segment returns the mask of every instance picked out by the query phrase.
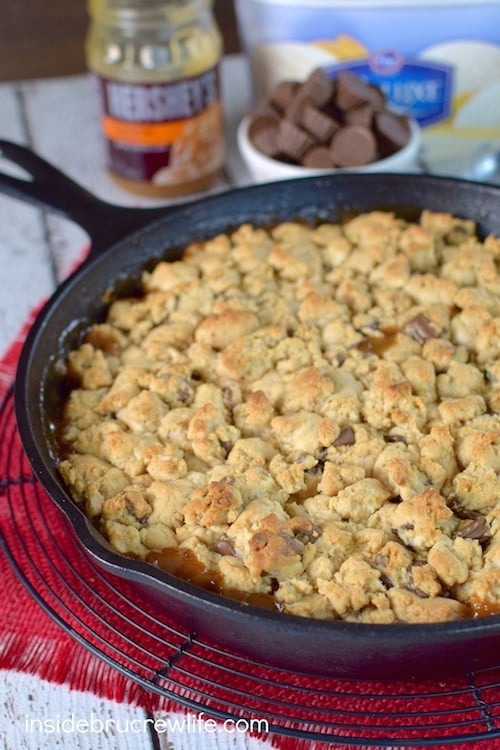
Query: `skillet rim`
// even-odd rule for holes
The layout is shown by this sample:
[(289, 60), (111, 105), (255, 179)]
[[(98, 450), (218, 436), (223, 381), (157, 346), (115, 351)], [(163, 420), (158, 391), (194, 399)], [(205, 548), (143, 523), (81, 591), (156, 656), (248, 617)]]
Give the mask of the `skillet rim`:
[[(457, 178), (432, 175), (398, 173), (394, 174), (346, 174), (303, 178), (236, 188), (168, 209), (163, 217), (156, 217), (142, 229), (136, 230), (104, 249), (102, 253), (88, 258), (59, 285), (40, 310), (30, 328), (21, 351), (14, 386), (15, 414), (22, 445), (33, 470), (49, 498), (58, 506), (85, 552), (109, 571), (129, 581), (146, 585), (148, 580), (154, 581), (153, 589), (165, 588), (174, 597), (182, 596), (197, 602), (205, 601), (212, 607), (248, 621), (249, 617), (280, 625), (291, 631), (308, 629), (310, 635), (323, 636), (348, 631), (356, 639), (372, 633), (382, 634), (382, 638), (413, 643), (412, 639), (429, 635), (457, 636), (477, 632), (477, 636), (500, 633), (500, 614), (435, 623), (402, 623), (380, 624), (350, 622), (341, 620), (322, 620), (275, 612), (237, 601), (201, 588), (156, 568), (151, 564), (130, 559), (111, 549), (105, 539), (100, 540), (83, 512), (76, 504), (60, 479), (54, 476), (38, 447), (38, 441), (33, 433), (30, 415), (33, 409), (29, 402), (29, 376), (34, 353), (64, 299), (75, 287), (82, 285), (95, 268), (105, 265), (105, 259), (112, 259), (145, 233), (156, 231), (169, 222), (203, 205), (208, 211), (214, 205), (223, 204), (232, 196), (264, 195), (285, 189), (302, 192), (315, 185), (353, 183), (397, 182), (408, 179), (423, 187), (458, 188), (479, 197), (484, 192), (498, 199), (500, 212), (500, 187), (487, 183), (476, 183)], [(45, 370), (39, 382), (37, 411), (43, 420), (42, 392), (47, 378)], [(160, 258), (149, 256), (146, 262), (143, 257), (135, 273), (146, 267), (146, 263)], [(59, 331), (60, 341), (72, 324), (68, 323), (66, 328)], [(112, 284), (116, 283), (119, 277), (115, 275)], [(419, 211), (424, 207), (417, 206), (414, 210)], [(236, 226), (242, 221), (237, 220), (232, 226)], [(264, 225), (258, 219), (256, 225)]]

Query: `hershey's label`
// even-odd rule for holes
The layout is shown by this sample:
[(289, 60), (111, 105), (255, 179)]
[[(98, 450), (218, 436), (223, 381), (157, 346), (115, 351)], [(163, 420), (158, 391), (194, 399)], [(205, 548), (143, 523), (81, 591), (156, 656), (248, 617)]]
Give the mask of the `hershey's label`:
[(200, 76), (162, 84), (137, 84), (101, 79), (104, 112), (114, 118), (130, 122), (164, 122), (192, 118), (219, 100), (219, 91), (218, 78), (216, 69), (211, 69)]
[(98, 77), (102, 118), (102, 130), (106, 145), (108, 167), (115, 175), (137, 182), (147, 182), (157, 185), (181, 185), (195, 181), (219, 169), (224, 159), (224, 139), (222, 109), (220, 99), (218, 66), (197, 76), (170, 82), (149, 84), (124, 82)]

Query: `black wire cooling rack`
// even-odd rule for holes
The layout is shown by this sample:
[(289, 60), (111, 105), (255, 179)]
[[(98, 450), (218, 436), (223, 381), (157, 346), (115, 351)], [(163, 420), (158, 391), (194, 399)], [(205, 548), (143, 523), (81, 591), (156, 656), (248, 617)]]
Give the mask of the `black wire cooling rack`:
[(84, 552), (62, 516), (35, 479), (24, 455), (16, 429), (12, 393), (8, 393), (0, 408), (0, 526), (2, 546), (15, 571), (36, 600), (61, 627), (89, 651), (151, 693), (222, 720), (248, 718), (265, 721), (270, 735), (356, 747), (420, 747), (453, 746), (482, 741), (489, 750), (500, 746), (500, 666), (448, 681), (407, 683), (353, 682), (294, 674), (245, 659), (199, 639), (152, 609), (127, 583), (100, 569)]

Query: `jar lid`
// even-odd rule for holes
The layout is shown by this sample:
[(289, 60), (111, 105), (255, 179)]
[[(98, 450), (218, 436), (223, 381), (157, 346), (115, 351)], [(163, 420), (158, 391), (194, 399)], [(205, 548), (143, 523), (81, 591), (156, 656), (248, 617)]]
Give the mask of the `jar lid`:
[(181, 24), (192, 19), (195, 14), (212, 7), (212, 0), (88, 0), (88, 12), (91, 17), (111, 21), (137, 23), (145, 22), (150, 23), (154, 20), (164, 21), (176, 24)]

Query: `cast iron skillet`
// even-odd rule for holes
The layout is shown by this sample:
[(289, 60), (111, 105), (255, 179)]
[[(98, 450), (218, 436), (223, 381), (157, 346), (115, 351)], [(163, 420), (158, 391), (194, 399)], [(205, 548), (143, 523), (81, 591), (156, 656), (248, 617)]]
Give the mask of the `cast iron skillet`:
[(298, 672), (347, 678), (390, 679), (417, 677), (441, 677), (498, 665), (500, 661), (500, 616), (449, 623), (414, 625), (375, 625), (317, 621), (258, 609), (200, 589), (143, 563), (129, 560), (114, 552), (90, 525), (70, 497), (57, 472), (50, 423), (57, 416), (60, 386), (57, 366), (90, 323), (102, 318), (110, 289), (127, 292), (142, 270), (162, 257), (173, 261), (187, 242), (206, 238), (249, 221), (265, 226), (284, 219), (338, 219), (373, 208), (390, 208), (412, 219), (425, 207), (477, 220), (480, 234), (500, 233), (500, 189), (487, 185), (420, 175), (336, 175), (255, 186), (232, 191), (169, 209), (128, 209), (101, 202), (30, 151), (12, 143), (0, 142), (1, 154), (30, 173), (31, 181), (0, 174), (0, 191), (60, 213), (80, 224), (89, 234), (93, 246), (83, 265), (55, 292), (38, 317), (29, 334), (21, 356), (15, 387), (16, 414), (22, 442), (34, 472), (51, 498), (62, 511), (85, 550), (101, 568), (125, 579), (192, 633), (264, 663)]

